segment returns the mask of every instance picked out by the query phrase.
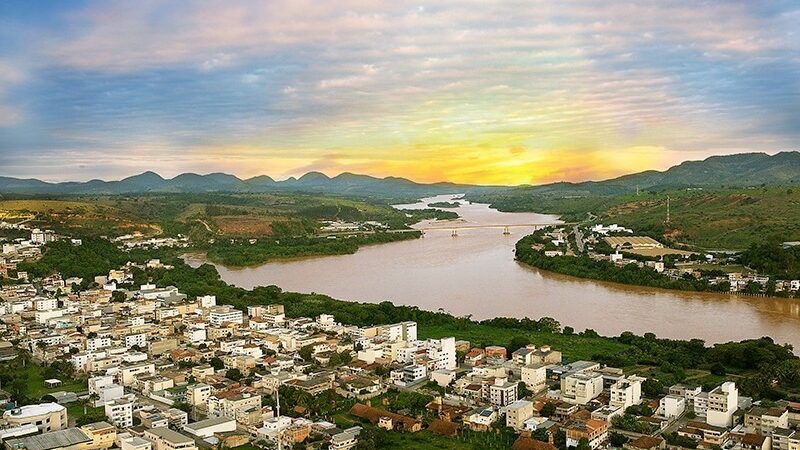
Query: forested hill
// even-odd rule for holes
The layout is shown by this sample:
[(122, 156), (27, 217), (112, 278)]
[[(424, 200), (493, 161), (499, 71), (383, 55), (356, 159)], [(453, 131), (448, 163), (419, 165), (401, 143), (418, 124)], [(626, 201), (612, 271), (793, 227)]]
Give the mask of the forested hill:
[(429, 184), (419, 183), (403, 178), (391, 177), (381, 178), (349, 173), (343, 173), (332, 178), (318, 172), (310, 172), (301, 177), (278, 181), (264, 175), (243, 180), (233, 175), (218, 173), (203, 175), (186, 173), (167, 180), (154, 172), (146, 172), (141, 174), (116, 181), (95, 180), (83, 182), (50, 183), (35, 179), (22, 179), (7, 177), (0, 177), (0, 193), (8, 194), (45, 195), (81, 195), (161, 193), (197, 193), (220, 192), (262, 193), (281, 192), (343, 195), (359, 197), (387, 199), (414, 199), (428, 196), (491, 190), (495, 188), (451, 183), (435, 183)]
[(710, 157), (701, 161), (687, 161), (663, 171), (651, 170), (602, 181), (591, 181), (574, 183), (562, 182), (533, 186), (525, 186), (488, 192), (481, 196), (473, 195), (473, 199), (495, 203), (501, 199), (528, 196), (572, 197), (581, 196), (603, 196), (624, 194), (644, 190), (662, 191), (695, 187), (723, 187), (773, 185), (788, 185), (800, 183), (800, 152), (792, 151), (769, 155), (765, 153), (750, 153)]

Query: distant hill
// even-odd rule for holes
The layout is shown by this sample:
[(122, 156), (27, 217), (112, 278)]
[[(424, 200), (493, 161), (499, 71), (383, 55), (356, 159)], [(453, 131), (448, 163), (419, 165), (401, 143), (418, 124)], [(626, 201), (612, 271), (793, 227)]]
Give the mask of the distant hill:
[(0, 193), (37, 195), (116, 194), (135, 194), (152, 192), (181, 193), (239, 192), (263, 193), (268, 192), (289, 192), (346, 195), (366, 198), (407, 199), (441, 194), (468, 193), (473, 200), (484, 200), (494, 204), (499, 198), (540, 196), (565, 197), (627, 194), (637, 189), (658, 191), (691, 187), (774, 185), (800, 183), (800, 152), (781, 152), (771, 156), (764, 153), (751, 153), (711, 157), (701, 161), (688, 161), (664, 171), (646, 171), (603, 181), (561, 182), (534, 186), (498, 187), (443, 183), (424, 184), (397, 177), (376, 178), (371, 176), (347, 173), (331, 177), (319, 172), (309, 172), (301, 177), (278, 181), (264, 175), (244, 180), (228, 174), (218, 173), (202, 175), (187, 172), (168, 180), (153, 172), (147, 172), (117, 181), (94, 180), (86, 182), (49, 183), (34, 179), (23, 179), (0, 177)]
[(345, 173), (333, 177), (317, 172), (309, 172), (298, 179), (292, 178), (282, 181), (277, 181), (265, 175), (243, 180), (229, 174), (217, 173), (202, 175), (191, 173), (182, 174), (170, 179), (166, 179), (155, 173), (150, 171), (116, 181), (93, 180), (86, 182), (49, 183), (34, 179), (20, 179), (0, 176), (0, 193), (24, 195), (83, 195), (161, 193), (195, 193), (228, 192), (254, 193), (285, 192), (344, 195), (367, 198), (394, 199), (408, 199), (443, 194), (451, 194), (492, 189), (488, 187), (447, 183), (424, 184), (401, 178), (392, 177), (380, 178), (364, 175)]
[(570, 182), (561, 182), (532, 186), (521, 186), (500, 191), (485, 193), (486, 200), (493, 201), (492, 197), (529, 196), (575, 197), (616, 195), (643, 190), (661, 191), (694, 187), (728, 187), (762, 185), (782, 185), (800, 183), (800, 151), (780, 152), (772, 156), (765, 153), (749, 153), (721, 156), (713, 156), (701, 161), (687, 161), (663, 171), (650, 170), (602, 181)]

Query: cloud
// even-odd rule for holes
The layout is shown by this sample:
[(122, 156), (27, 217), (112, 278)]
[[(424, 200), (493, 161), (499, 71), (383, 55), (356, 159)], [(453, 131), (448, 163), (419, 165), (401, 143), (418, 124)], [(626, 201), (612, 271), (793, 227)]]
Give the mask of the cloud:
[[(41, 22), (8, 14), (30, 38), (15, 57), (27, 58), (24, 77), (6, 83), (0, 63), (0, 125), (12, 131), (0, 132), (0, 152), (57, 149), (50, 152), (74, 152), (76, 160), (101, 151), (140, 152), (149, 147), (187, 155), (180, 164), (207, 167), (211, 158), (219, 158), (247, 172), (264, 160), (279, 161), (282, 174), (313, 164), (327, 164), (324, 170), (363, 169), (387, 174), (392, 169), (424, 178), (533, 180), (608, 176), (636, 167), (658, 165), (679, 155), (701, 156), (727, 149), (769, 150), (794, 146), (800, 136), (797, 105), (800, 46), (795, 26), (799, 12), (791, 3), (663, 1), (621, 2), (566, 1), (495, 2), (446, 0), (422, 7), (413, 2), (368, 0), (254, 2), (210, 0), (175, 3), (147, 0), (139, 2), (95, 1), (53, 8)], [(629, 159), (615, 157), (619, 154), (647, 155)], [(236, 158), (224, 159), (235, 148)]]

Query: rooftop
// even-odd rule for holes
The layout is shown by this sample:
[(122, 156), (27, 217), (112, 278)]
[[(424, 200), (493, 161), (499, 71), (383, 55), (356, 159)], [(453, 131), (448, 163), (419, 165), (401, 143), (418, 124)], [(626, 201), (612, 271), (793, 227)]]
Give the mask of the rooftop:
[(32, 450), (49, 450), (71, 446), (92, 441), (84, 432), (77, 428), (69, 428), (65, 429), (7, 441), (6, 444), (8, 448)]
[(65, 407), (56, 403), (41, 403), (43, 404), (27, 405), (4, 412), (4, 417), (12, 417), (17, 418), (37, 416), (56, 412), (65, 411)]

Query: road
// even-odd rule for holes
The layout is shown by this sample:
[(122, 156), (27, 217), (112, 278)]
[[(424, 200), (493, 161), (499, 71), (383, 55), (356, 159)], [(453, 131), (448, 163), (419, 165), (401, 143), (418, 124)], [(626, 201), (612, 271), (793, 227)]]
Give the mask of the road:
[(579, 253), (583, 253), (584, 251), (584, 246), (583, 237), (582, 233), (577, 225), (576, 224), (573, 229), (575, 236), (576, 244), (578, 248)]

